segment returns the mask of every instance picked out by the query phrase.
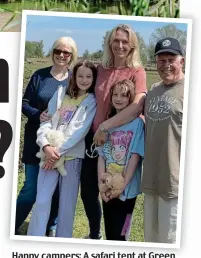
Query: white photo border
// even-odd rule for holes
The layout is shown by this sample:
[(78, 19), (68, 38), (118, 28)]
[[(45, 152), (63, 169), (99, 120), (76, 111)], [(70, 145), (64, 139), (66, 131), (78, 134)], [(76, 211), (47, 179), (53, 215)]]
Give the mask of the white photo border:
[[(81, 13), (59, 12), (36, 11), (30, 10), (23, 10), (22, 14), (20, 54), (19, 63), (18, 91), (17, 98), (16, 126), (15, 147), (14, 157), (13, 180), (12, 199), (11, 216), (10, 239), (15, 240), (30, 240), (43, 242), (60, 243), (73, 243), (103, 245), (133, 246), (138, 247), (151, 247), (180, 249), (182, 215), (183, 191), (184, 180), (185, 162), (186, 134), (187, 136), (187, 119), (189, 87), (190, 67), (191, 45), (192, 23), (192, 19), (174, 18), (144, 17), (117, 15), (109, 15), (97, 14)], [(20, 142), (21, 120), (22, 97), (23, 87), (24, 59), (26, 35), (27, 17), (28, 15), (39, 16), (47, 16), (66, 17), (73, 18), (102, 19), (138, 21), (173, 23), (185, 23), (187, 26), (187, 39), (185, 64), (185, 77), (184, 94), (183, 117), (182, 137), (181, 148), (180, 173), (179, 193), (178, 200), (178, 210), (177, 225), (176, 242), (175, 244), (155, 243), (123, 241), (116, 241), (100, 240), (96, 241), (88, 239), (68, 238), (35, 237), (31, 236), (25, 236), (15, 235), (15, 216), (17, 191), (18, 173), (19, 151)]]

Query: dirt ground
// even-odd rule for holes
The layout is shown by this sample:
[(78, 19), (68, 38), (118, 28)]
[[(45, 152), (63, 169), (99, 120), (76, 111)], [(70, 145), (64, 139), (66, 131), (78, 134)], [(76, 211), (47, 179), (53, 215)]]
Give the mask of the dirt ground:
[[(5, 12), (5, 13), (3, 12), (1, 13), (0, 14), (0, 29), (2, 29), (5, 24), (6, 24), (13, 15), (13, 13)], [(21, 30), (21, 24), (16, 24), (18, 25), (15, 25), (4, 31), (11, 32), (20, 32)], [(18, 15), (14, 18), (13, 22), (14, 21), (21, 18), (20, 17), (19, 15)]]

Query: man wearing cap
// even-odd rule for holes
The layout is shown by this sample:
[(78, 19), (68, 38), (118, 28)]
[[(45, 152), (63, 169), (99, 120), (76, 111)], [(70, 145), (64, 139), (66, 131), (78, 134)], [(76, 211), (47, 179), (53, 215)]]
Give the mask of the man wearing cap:
[(146, 138), (144, 163), (143, 167), (142, 186), (142, 190), (145, 194), (144, 205), (144, 236), (146, 242), (175, 243), (176, 239), (177, 217), (178, 190), (179, 184), (180, 151), (181, 143), (182, 120), (183, 108), (184, 73), (182, 69), (184, 64), (184, 60), (182, 48), (177, 40), (173, 38), (167, 37), (157, 42), (155, 49), (155, 53), (157, 66), (157, 70), (162, 80), (160, 82), (153, 84), (147, 95), (145, 106)]

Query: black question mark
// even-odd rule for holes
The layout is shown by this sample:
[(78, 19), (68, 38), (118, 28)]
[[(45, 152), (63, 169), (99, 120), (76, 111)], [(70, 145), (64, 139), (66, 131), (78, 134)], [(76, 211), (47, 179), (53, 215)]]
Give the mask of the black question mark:
[[(11, 125), (6, 121), (2, 120), (0, 120), (0, 136), (1, 134), (0, 141), (0, 162), (3, 162), (3, 159), (4, 155), (11, 143), (13, 134)], [(5, 172), (4, 168), (1, 165), (0, 168), (0, 178), (2, 178), (4, 176)]]
[[(3, 158), (5, 153), (10, 145), (10, 144), (12, 140), (13, 133), (11, 125), (6, 121), (4, 120), (0, 120), (0, 162), (3, 162)], [(0, 99), (0, 103), (8, 103), (9, 101), (9, 69), (7, 61), (3, 59), (0, 59), (0, 69), (1, 77), (0, 75), (1, 81), (1, 86)], [(1, 165), (0, 168), (0, 178), (4, 177), (5, 171), (4, 169)]]

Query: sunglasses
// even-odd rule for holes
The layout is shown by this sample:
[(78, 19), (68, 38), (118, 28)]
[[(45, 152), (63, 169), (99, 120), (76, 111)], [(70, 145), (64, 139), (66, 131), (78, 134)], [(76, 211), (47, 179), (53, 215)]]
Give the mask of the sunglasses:
[(59, 49), (54, 49), (53, 52), (54, 54), (59, 55), (62, 53), (64, 56), (64, 57), (68, 57), (72, 55), (72, 53), (67, 51), (63, 51)]

